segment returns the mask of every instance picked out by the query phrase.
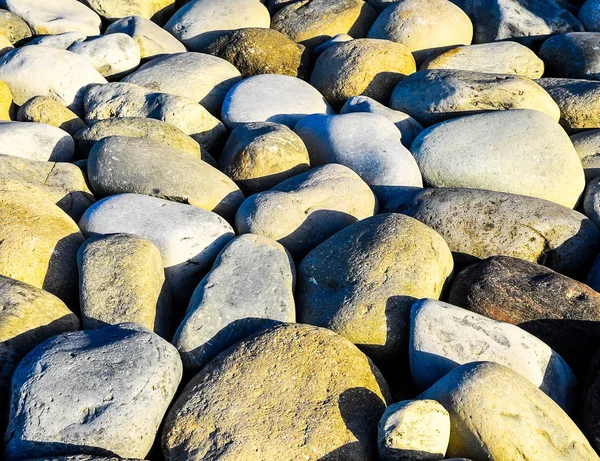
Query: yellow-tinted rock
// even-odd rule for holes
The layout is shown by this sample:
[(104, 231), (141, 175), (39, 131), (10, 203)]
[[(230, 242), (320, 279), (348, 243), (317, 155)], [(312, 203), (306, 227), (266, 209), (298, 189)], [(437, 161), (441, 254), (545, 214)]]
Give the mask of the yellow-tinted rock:
[(10, 112), (13, 101), (12, 94), (8, 86), (2, 81), (0, 81), (0, 120), (7, 121), (11, 120), (10, 116)]
[(285, 324), (246, 339), (221, 354), (206, 366), (187, 386), (167, 416), (162, 437), (163, 451), (166, 461), (235, 460), (344, 460), (369, 461), (375, 459), (377, 423), (383, 412), (389, 394), (382, 376), (365, 355), (347, 340), (327, 330), (300, 324)]
[(6, 10), (0, 10), (0, 33), (10, 40), (11, 43), (19, 42), (32, 36), (31, 30), (25, 21), (15, 14)]
[(100, 16), (110, 21), (129, 16), (139, 16), (161, 22), (174, 12), (176, 0), (82, 0), (82, 3), (86, 4)]
[(42, 123), (58, 127), (72, 135), (87, 125), (73, 112), (66, 107), (50, 97), (44, 96), (37, 96), (30, 99), (21, 106), (17, 114), (17, 121)]
[(14, 47), (10, 41), (7, 37), (0, 33), (0, 55), (4, 54), (14, 49)]
[(75, 222), (59, 208), (50, 201), (29, 193), (11, 191), (0, 194), (0, 268), (0, 274), (19, 280), (50, 292), (68, 303), (77, 299), (77, 275), (76, 254), (84, 239)]

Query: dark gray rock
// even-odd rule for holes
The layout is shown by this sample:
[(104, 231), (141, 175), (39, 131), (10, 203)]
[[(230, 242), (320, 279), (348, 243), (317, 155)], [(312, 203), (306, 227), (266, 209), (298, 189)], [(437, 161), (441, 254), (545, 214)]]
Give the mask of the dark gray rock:
[(600, 33), (588, 32), (573, 32), (556, 35), (551, 37), (544, 42), (539, 53), (545, 64), (545, 75), (548, 77), (555, 77), (594, 80), (600, 80)]

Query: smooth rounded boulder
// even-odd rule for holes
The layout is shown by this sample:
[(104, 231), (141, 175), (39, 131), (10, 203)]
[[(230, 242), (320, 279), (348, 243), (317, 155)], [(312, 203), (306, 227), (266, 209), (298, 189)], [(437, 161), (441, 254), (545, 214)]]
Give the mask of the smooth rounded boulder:
[(405, 354), (408, 342), (410, 307), (417, 299), (428, 297), (438, 299), (453, 268), (452, 255), (447, 245), (439, 234), (416, 220), (400, 214), (384, 214), (365, 219), (338, 232), (310, 252), (302, 261), (298, 270), (297, 305), (298, 318), (300, 322), (328, 328), (347, 338), (373, 358), (385, 358)]
[(453, 252), (457, 266), (463, 266), (496, 255), (510, 256), (545, 265), (558, 272), (569, 275), (585, 275), (600, 247), (600, 229), (583, 214), (552, 202), (537, 198), (480, 189), (438, 188), (418, 191), (411, 196), (401, 195), (389, 202), (383, 211), (396, 211), (412, 216), (441, 234)]
[(586, 31), (600, 32), (600, 2), (597, 0), (586, 0), (583, 4), (579, 10), (577, 17), (585, 27)]
[(150, 450), (162, 419), (176, 391), (182, 375), (181, 361), (175, 348), (165, 340), (137, 324), (126, 323), (93, 330), (62, 334), (46, 341), (34, 349), (18, 366), (13, 377), (9, 420), (6, 438), (6, 451), (9, 459), (20, 460), (52, 455), (72, 455), (84, 453), (95, 455), (111, 453), (120, 457), (144, 458)]
[(459, 8), (449, 0), (429, 0), (425, 2), (418, 0), (399, 0), (392, 3), (382, 11), (368, 33), (368, 37), (387, 40), (404, 44), (414, 54), (416, 61), (421, 61), (431, 54), (441, 51), (451, 46), (471, 44), (473, 36), (473, 26), (468, 16)]
[(447, 121), (431, 127), (422, 132), (412, 144), (411, 149), (422, 174), (424, 183), (432, 187), (459, 187), (491, 190), (541, 198), (571, 208), (575, 207), (585, 187), (585, 177), (580, 160), (568, 136), (560, 126), (548, 116), (537, 111), (515, 110), (480, 114)]
[(544, 42), (539, 52), (540, 57), (544, 60), (547, 77), (552, 77), (594, 80), (600, 80), (600, 33), (594, 32), (572, 32), (552, 36)]
[(244, 234), (248, 233), (262, 235), (277, 241), (295, 256), (302, 256), (332, 235), (347, 226), (373, 215), (378, 209), (377, 201), (367, 184), (362, 181), (358, 175), (348, 168), (338, 164), (331, 164), (318, 167), (282, 182), (270, 190), (253, 195), (243, 202), (236, 215), (235, 226), (238, 233)]
[(448, 119), (485, 112), (515, 109), (527, 109), (540, 111), (558, 122), (560, 115), (559, 107), (545, 90), (529, 78), (513, 75), (494, 74), (457, 70), (436, 69), (420, 71), (406, 78), (398, 84), (391, 95), (390, 108), (405, 112), (427, 127)]
[(544, 71), (544, 62), (531, 50), (525, 46), (516, 42), (504, 41), (465, 46), (455, 47), (427, 60), (421, 65), (420, 70), (433, 69), (449, 69), (500, 74), (518, 75), (534, 79), (540, 78)]
[(131, 15), (137, 15), (154, 21), (158, 23), (163, 24), (166, 20), (174, 11), (176, 7), (176, 0), (129, 0), (125, 1), (119, 0), (84, 0), (84, 2), (98, 14), (109, 22)]
[(267, 8), (260, 2), (256, 0), (194, 0), (187, 3), (174, 14), (164, 27), (169, 32), (186, 46), (190, 51), (201, 51), (214, 40), (233, 30), (252, 27), (263, 28), (269, 28), (271, 19)]
[(122, 80), (124, 82), (136, 84), (155, 92), (162, 92), (188, 98), (199, 103), (215, 116), (219, 114), (226, 94), (241, 78), (240, 72), (231, 64), (223, 59), (203, 53), (189, 52), (185, 53), (178, 53), (153, 59)]
[(335, 108), (340, 108), (350, 97), (364, 95), (383, 103), (387, 103), (396, 85), (406, 76), (416, 71), (414, 59), (410, 51), (405, 45), (384, 40), (370, 39), (356, 39), (335, 46), (326, 50), (318, 57), (312, 72), (310, 82), (327, 100)]
[(584, 171), (586, 181), (588, 184), (591, 180), (600, 175), (600, 129), (594, 130), (587, 130), (583, 132), (575, 134), (570, 137), (572, 143), (581, 161)]
[(584, 214), (588, 217), (595, 223), (600, 226), (600, 178), (594, 178), (587, 185), (583, 199), (583, 210)]
[(26, 22), (17, 15), (7, 10), (0, 10), (0, 33), (6, 37), (13, 44), (26, 40), (32, 36), (32, 31)]
[(35, 96), (49, 96), (66, 106), (80, 116), (83, 110), (82, 103), (84, 93), (89, 85), (106, 83), (106, 79), (85, 59), (68, 51), (53, 48), (37, 46), (25, 46), (0, 56), (0, 80), (7, 84), (14, 98), (15, 104), (21, 105)]
[(94, 329), (117, 324), (131, 322), (137, 323), (165, 338), (170, 337), (171, 296), (165, 278), (162, 260), (159, 249), (149, 240), (130, 234), (114, 234), (106, 236), (88, 239), (79, 250), (77, 259), (79, 271), (80, 303), (82, 321), (84, 329)]
[(535, 263), (509, 257), (492, 257), (480, 263), (468, 267), (456, 276), (449, 292), (449, 301), (453, 304), (498, 321), (510, 323), (518, 326), (539, 338), (561, 355), (578, 375), (585, 372), (594, 353), (600, 345), (600, 295), (586, 285)]
[(582, 389), (582, 410), (580, 420), (582, 430), (587, 437), (591, 445), (597, 452), (600, 448), (600, 433), (599, 429), (600, 419), (600, 414), (598, 406), (598, 398), (600, 391), (600, 356), (597, 351), (589, 368), (585, 383)]
[(0, 124), (0, 155), (10, 155), (36, 161), (69, 162), (72, 159), (75, 147), (73, 139), (68, 133), (61, 129), (47, 124), (3, 121)]
[(88, 209), (78, 223), (86, 237), (119, 233), (129, 233), (148, 239), (159, 248), (165, 269), (165, 273), (174, 298), (187, 301), (202, 276), (210, 267), (219, 252), (234, 236), (233, 228), (217, 214), (192, 206), (138, 194), (119, 194), (101, 200)]
[(222, 171), (244, 189), (251, 193), (256, 193), (270, 189), (288, 178), (304, 172), (310, 167), (310, 161), (307, 149), (300, 137), (285, 125), (268, 122), (254, 122), (240, 125), (232, 131), (222, 152), (219, 159), (219, 166)]
[[(373, 460), (375, 455), (377, 423), (390, 397), (385, 381), (370, 360), (350, 342), (328, 330), (300, 324), (287, 324), (270, 329), (242, 341), (214, 359), (188, 384), (167, 415), (162, 436), (162, 450), (166, 461), (182, 459), (197, 461), (218, 457), (223, 460), (259, 459), (321, 459), (330, 455), (340, 459)], [(227, 434), (226, 439), (216, 434)]]
[(572, 371), (563, 359), (547, 345), (531, 334), (514, 325), (497, 321), (462, 308), (436, 300), (424, 299), (416, 302), (411, 309), (409, 356), (412, 376), (416, 384), (423, 389), (427, 389), (453, 369), (460, 365), (472, 362), (487, 361), (498, 363), (514, 370), (538, 387), (566, 411), (570, 411), (574, 403), (577, 387), (577, 381)]
[(52, 98), (45, 96), (35, 96), (23, 104), (19, 109), (17, 116), (17, 120), (23, 122), (31, 122), (51, 125), (60, 128), (68, 133), (72, 136), (79, 130), (86, 126), (85, 122), (72, 111)]
[[(237, 209), (244, 199), (244, 195), (230, 178), (200, 159), (180, 150), (142, 139), (117, 136), (111, 136), (96, 143), (90, 153), (87, 165), (88, 178), (94, 191), (101, 196), (130, 193), (147, 195), (190, 205), (212, 211), (227, 218), (233, 218)], [(163, 173), (169, 171), (168, 175)]]
[(284, 75), (269, 74), (252, 76), (235, 85), (227, 94), (223, 103), (221, 120), (231, 129), (245, 123), (266, 121), (283, 124), (293, 128), (300, 119), (312, 114), (332, 114), (333, 110), (326, 100), (316, 89), (306, 82), (300, 79)]
[(186, 315), (176, 332), (172, 342), (180, 353), (186, 372), (195, 374), (199, 371), (218, 354), (246, 337), (280, 323), (294, 323), (296, 316), (293, 292), (295, 281), (295, 266), (284, 247), (272, 240), (262, 236), (246, 234), (232, 240), (220, 253), (211, 270), (202, 280), (192, 295)]
[(339, 115), (314, 115), (303, 118), (295, 127), (295, 131), (302, 139), (308, 150), (312, 167), (332, 163), (338, 163), (348, 167), (354, 171), (370, 186), (380, 202), (384, 202), (398, 189), (405, 187), (423, 187), (421, 174), (414, 158), (401, 142), (400, 135), (395, 125), (384, 116), (370, 113), (350, 113)]

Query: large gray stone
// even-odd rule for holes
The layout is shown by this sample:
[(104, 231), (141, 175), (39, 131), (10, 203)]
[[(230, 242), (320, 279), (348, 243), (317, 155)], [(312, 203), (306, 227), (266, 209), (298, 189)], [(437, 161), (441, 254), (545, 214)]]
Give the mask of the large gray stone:
[(599, 128), (594, 130), (587, 130), (583, 132), (575, 134), (570, 137), (572, 143), (581, 161), (584, 171), (585, 177), (587, 182), (600, 175), (600, 132)]
[(411, 312), (409, 353), (412, 377), (416, 384), (423, 389), (428, 388), (456, 367), (471, 362), (488, 361), (498, 363), (512, 369), (526, 378), (550, 397), (566, 411), (570, 411), (574, 403), (577, 386), (577, 381), (572, 371), (563, 359), (546, 344), (531, 334), (514, 325), (497, 321), (453, 305), (430, 299), (425, 299), (416, 302), (412, 307)]
[(272, 240), (261, 236), (246, 234), (234, 239), (221, 251), (212, 268), (197, 287), (190, 301), (186, 316), (176, 332), (172, 342), (180, 352), (186, 372), (195, 374), (218, 354), (249, 335), (279, 323), (295, 321), (296, 316), (293, 292), (295, 281), (295, 265), (284, 247)]
[(200, 53), (189, 52), (174, 54), (153, 59), (122, 80), (125, 82), (137, 84), (155, 92), (163, 92), (185, 97), (198, 102), (215, 116), (220, 114), (222, 104), (226, 94), (241, 78), (240, 72), (231, 64), (225, 60), (217, 57)]
[(510, 256), (545, 265), (558, 272), (576, 275), (587, 272), (600, 245), (600, 229), (590, 220), (580, 213), (552, 202), (537, 198), (485, 190), (441, 188), (420, 190), (412, 196), (399, 196), (396, 202), (389, 202), (386, 210), (402, 212), (417, 219), (440, 233), (444, 238), (453, 252), (457, 265), (461, 266), (496, 255)]
[(365, 219), (338, 232), (308, 254), (302, 261), (298, 270), (297, 305), (298, 318), (300, 322), (328, 328), (347, 338), (374, 358), (396, 357), (406, 353), (408, 343), (410, 307), (415, 301), (425, 297), (438, 298), (453, 269), (452, 255), (442, 237), (430, 228), (411, 218), (398, 214), (384, 214)]
[(90, 183), (94, 191), (101, 196), (127, 193), (142, 194), (191, 205), (211, 211), (231, 219), (244, 199), (244, 195), (230, 178), (200, 159), (180, 150), (143, 139), (115, 136), (111, 136), (96, 143), (90, 153), (87, 165), (87, 172)]
[(7, 459), (18, 461), (42, 456), (85, 454), (143, 458), (149, 452), (162, 419), (176, 391), (182, 375), (181, 361), (175, 347), (140, 325), (128, 323), (89, 331), (68, 333), (49, 339), (33, 350), (18, 366), (13, 377), (10, 414), (6, 438)]
[(332, 163), (339, 163), (352, 169), (370, 186), (380, 202), (385, 202), (396, 189), (408, 186), (422, 187), (422, 177), (415, 160), (408, 150), (402, 145), (399, 132), (394, 124), (384, 116), (370, 113), (350, 113), (341, 115), (312, 115), (301, 120), (295, 127), (295, 132), (301, 137), (308, 149), (312, 167)]
[(64, 32), (59, 34), (47, 35), (43, 35), (30, 40), (26, 45), (41, 45), (54, 48), (66, 50), (75, 43), (86, 40), (87, 35), (83, 33), (75, 31), (70, 32)]
[(447, 121), (431, 127), (421, 133), (411, 146), (411, 150), (419, 166), (425, 183), (433, 187), (459, 187), (492, 190), (542, 198), (573, 209), (577, 203), (585, 186), (585, 178), (580, 160), (568, 136), (559, 124), (543, 113), (529, 110), (515, 110), (485, 113)]
[(279, 242), (295, 256), (303, 255), (346, 226), (371, 216), (378, 210), (377, 201), (367, 184), (354, 172), (345, 166), (337, 164), (329, 164), (318, 167), (280, 183), (271, 190), (250, 196), (241, 206), (236, 215), (235, 226), (238, 233), (249, 233), (263, 235)]
[(274, 74), (264, 74), (250, 77), (235, 85), (226, 95), (222, 109), (222, 121), (231, 129), (243, 123), (267, 121), (283, 124), (293, 128), (300, 119), (312, 114), (332, 114), (333, 110), (321, 94), (313, 87), (303, 80), (290, 76)]
[(544, 42), (539, 52), (540, 56), (545, 62), (545, 73), (547, 77), (556, 77), (595, 80), (600, 80), (600, 33), (588, 32), (572, 32), (556, 35), (551, 37)]
[(597, 0), (586, 0), (583, 4), (579, 10), (578, 14), (578, 18), (582, 23), (585, 27), (586, 31), (600, 32), (600, 2)]
[(67, 162), (71, 160), (74, 154), (75, 146), (73, 139), (68, 133), (61, 129), (50, 125), (39, 123), (18, 122), (0, 121), (0, 155), (9, 155), (37, 161)]
[(600, 178), (596, 177), (590, 181), (586, 187), (585, 193), (583, 197), (583, 211), (585, 215), (589, 218), (595, 223), (600, 226)]
[(103, 199), (88, 209), (78, 224), (86, 236), (103, 235), (118, 233), (128, 233), (147, 238), (159, 248), (165, 268), (165, 273), (174, 298), (187, 300), (203, 275), (210, 267), (219, 252), (227, 242), (235, 236), (233, 230), (223, 218), (211, 212), (193, 206), (172, 202), (149, 196), (133, 194), (120, 194)]

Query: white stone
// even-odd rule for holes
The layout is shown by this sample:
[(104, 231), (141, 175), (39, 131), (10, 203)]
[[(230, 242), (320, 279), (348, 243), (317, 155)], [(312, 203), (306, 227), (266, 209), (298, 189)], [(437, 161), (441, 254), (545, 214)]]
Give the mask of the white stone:
[(61, 129), (50, 125), (39, 123), (2, 121), (0, 124), (0, 155), (9, 155), (39, 161), (70, 162), (74, 154), (75, 145), (73, 139), (68, 133)]
[(284, 124), (291, 128), (303, 117), (313, 114), (332, 114), (333, 110), (322, 95), (313, 87), (303, 80), (289, 76), (273, 74), (266, 74), (253, 76), (244, 80), (231, 89), (227, 95), (223, 104), (222, 115), (223, 122), (231, 129), (242, 123), (266, 121)]
[(96, 37), (92, 37), (84, 41), (78, 41), (71, 45), (68, 50), (83, 57), (89, 61), (99, 73), (106, 77), (118, 77), (136, 68), (140, 63), (141, 58), (140, 51), (136, 43), (132, 38), (125, 34), (118, 33)]
[(87, 36), (80, 32), (65, 32), (59, 34), (51, 35), (47, 35), (35, 38), (27, 43), (27, 46), (34, 45), (41, 45), (59, 49), (67, 50), (70, 46), (77, 42), (86, 40)]
[(458, 307), (436, 300), (424, 299), (415, 303), (411, 310), (409, 354), (411, 370), (415, 383), (422, 388), (428, 388), (456, 367), (470, 362), (491, 361), (508, 367), (525, 377), (533, 384), (538, 387), (564, 409), (569, 410), (573, 402), (577, 384), (575, 376), (564, 360), (546, 344), (529, 333), (514, 325), (497, 321)]

